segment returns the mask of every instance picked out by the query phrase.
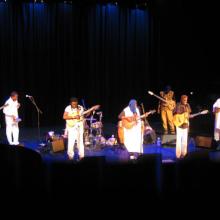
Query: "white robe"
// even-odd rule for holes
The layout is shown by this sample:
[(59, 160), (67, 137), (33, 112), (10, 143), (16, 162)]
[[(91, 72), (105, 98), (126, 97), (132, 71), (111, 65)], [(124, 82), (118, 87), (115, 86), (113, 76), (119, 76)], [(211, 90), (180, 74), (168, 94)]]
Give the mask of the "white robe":
[[(219, 112), (215, 114), (215, 129), (220, 129), (220, 112)], [(213, 110), (214, 112), (214, 108), (220, 108), (220, 98), (218, 99), (217, 100), (214, 104), (213, 106)]]
[[(128, 151), (128, 152), (132, 152), (143, 153), (143, 136), (141, 126), (141, 120), (138, 120), (138, 121), (137, 125), (136, 125), (130, 129), (128, 129), (124, 128), (124, 144)], [(124, 110), (125, 115), (126, 117), (133, 116), (133, 114), (128, 106)], [(138, 108), (136, 108), (137, 115), (140, 116), (140, 113)]]
[(19, 143), (19, 130), (18, 123), (14, 121), (13, 116), (16, 118), (18, 118), (18, 105), (19, 107), (18, 101), (13, 101), (10, 97), (5, 103), (6, 107), (4, 107), (3, 112), (5, 114), (6, 128), (6, 134), (8, 141), (10, 145), (18, 145)]
[[(217, 142), (218, 141), (220, 140), (220, 112), (216, 112), (218, 113), (215, 113), (215, 118), (214, 133), (214, 138)], [(213, 113), (215, 108), (220, 108), (220, 97), (213, 105)]]

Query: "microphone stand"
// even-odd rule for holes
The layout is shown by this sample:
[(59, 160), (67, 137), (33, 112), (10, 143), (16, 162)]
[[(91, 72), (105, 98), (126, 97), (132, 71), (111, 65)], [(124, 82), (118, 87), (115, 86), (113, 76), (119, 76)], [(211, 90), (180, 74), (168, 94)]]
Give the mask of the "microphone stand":
[(40, 114), (44, 113), (39, 109), (39, 108), (36, 103), (33, 97), (29, 97), (30, 100), (35, 107), (37, 111), (37, 120), (38, 134), (38, 140), (40, 143)]

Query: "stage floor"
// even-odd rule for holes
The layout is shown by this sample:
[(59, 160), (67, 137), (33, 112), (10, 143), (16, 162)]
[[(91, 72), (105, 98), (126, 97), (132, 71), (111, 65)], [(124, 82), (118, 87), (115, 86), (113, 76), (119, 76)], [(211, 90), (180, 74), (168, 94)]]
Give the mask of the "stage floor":
[[(64, 161), (68, 160), (66, 149), (66, 145), (64, 151), (58, 152), (55, 153), (48, 145), (43, 146), (41, 145), (46, 143), (46, 135), (49, 131), (53, 131), (57, 134), (63, 134), (63, 128), (58, 126), (56, 127), (44, 127), (40, 129), (40, 139), (38, 133), (38, 129), (34, 128), (20, 128), (20, 144), (37, 152), (41, 155), (42, 159), (46, 162), (55, 161)], [(85, 146), (85, 156), (105, 156), (106, 162), (121, 162), (129, 160), (129, 155), (127, 151), (124, 146), (118, 145), (111, 146), (107, 145), (103, 145), (99, 146)], [(164, 163), (173, 163), (176, 161), (175, 152), (175, 145), (171, 144), (169, 145), (163, 144), (160, 148), (155, 144), (144, 144), (144, 154), (161, 154), (163, 164)], [(193, 152), (208, 152), (210, 159), (220, 163), (220, 152), (212, 148), (209, 149), (205, 148), (198, 148), (195, 144), (194, 138), (189, 136), (189, 141), (188, 150), (189, 154)], [(109, 124), (105, 126), (105, 132), (103, 135), (107, 140), (112, 134), (116, 135), (116, 125)], [(7, 143), (5, 133), (5, 129), (1, 127), (0, 132), (0, 139), (1, 143)]]

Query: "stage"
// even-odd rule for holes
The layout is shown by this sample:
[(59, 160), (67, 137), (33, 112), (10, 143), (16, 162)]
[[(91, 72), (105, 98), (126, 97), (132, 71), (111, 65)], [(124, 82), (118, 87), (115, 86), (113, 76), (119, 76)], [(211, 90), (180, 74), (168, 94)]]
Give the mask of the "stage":
[[(46, 127), (40, 128), (40, 138), (38, 137), (38, 128), (28, 128), (20, 127), (20, 146), (16, 147), (23, 147), (31, 149), (34, 151), (39, 153), (45, 162), (60, 161), (67, 161), (68, 159), (66, 149), (67, 141), (68, 140), (64, 139), (65, 150), (54, 152), (52, 146), (46, 142), (46, 136), (49, 131), (54, 131), (55, 134), (62, 135), (64, 131), (62, 126), (54, 126), (52, 127)], [(85, 145), (85, 157), (105, 157), (106, 162), (112, 163), (129, 162), (129, 155), (126, 149), (123, 145), (118, 144), (114, 145), (103, 145)], [(162, 143), (159, 147), (156, 143), (152, 143), (144, 144), (144, 155), (161, 154), (162, 163), (176, 163), (175, 148), (175, 136), (169, 135), (164, 138), (161, 132), (161, 128), (159, 126), (156, 133), (157, 137), (161, 137)], [(203, 148), (196, 146), (195, 139), (193, 136), (189, 136), (188, 155), (198, 152), (201, 153), (208, 153), (211, 159), (215, 161), (220, 162), (220, 151), (216, 151), (214, 147), (207, 148)], [(117, 136), (117, 127), (115, 124), (107, 123), (104, 126), (103, 136), (107, 141), (112, 135)], [(6, 144), (7, 142), (6, 140), (5, 129), (1, 128), (0, 133), (0, 142)], [(168, 140), (172, 139), (171, 143), (167, 143), (163, 140)], [(157, 128), (158, 124), (156, 123), (152, 125)], [(76, 160), (77, 158), (77, 151), (76, 153)]]

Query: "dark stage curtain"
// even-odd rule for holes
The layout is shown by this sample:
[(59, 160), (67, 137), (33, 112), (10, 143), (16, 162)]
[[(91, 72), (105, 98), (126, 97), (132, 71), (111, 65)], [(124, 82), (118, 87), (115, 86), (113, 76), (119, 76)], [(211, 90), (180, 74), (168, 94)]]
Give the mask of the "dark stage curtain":
[(62, 114), (72, 95), (85, 100), (86, 108), (95, 104), (101, 104), (105, 120), (115, 122), (119, 113), (127, 104), (130, 98), (135, 98), (146, 103), (146, 109), (153, 107), (147, 105), (147, 88), (157, 82), (155, 76), (151, 74), (152, 68), (152, 56), (153, 42), (152, 19), (148, 9), (135, 9), (119, 7), (110, 4), (100, 5), (80, 6), (60, 3), (42, 4), (26, 3), (18, 4), (0, 3), (0, 67), (1, 83), (0, 87), (1, 103), (3, 104), (9, 94), (13, 90), (17, 90), (20, 94), (21, 109), (20, 114), (23, 119), (22, 126), (36, 126), (37, 122), (36, 111), (29, 99), (25, 98), (25, 94), (32, 95), (43, 112), (41, 119), (41, 125), (64, 125)]

